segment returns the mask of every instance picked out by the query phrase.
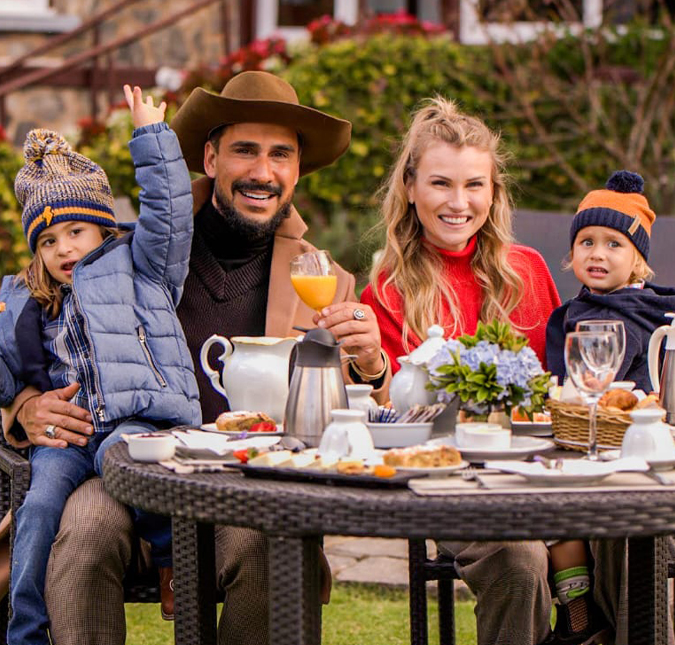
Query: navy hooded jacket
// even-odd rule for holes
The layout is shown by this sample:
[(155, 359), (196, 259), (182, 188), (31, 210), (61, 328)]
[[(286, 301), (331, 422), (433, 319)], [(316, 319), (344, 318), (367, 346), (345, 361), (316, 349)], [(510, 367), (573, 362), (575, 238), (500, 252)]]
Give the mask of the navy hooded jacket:
[(593, 294), (585, 285), (576, 297), (568, 301), (553, 311), (547, 325), (546, 344), (547, 368), (562, 381), (566, 373), (564, 358), (564, 344), (566, 333), (575, 330), (577, 322), (584, 320), (620, 320), (624, 322), (626, 337), (626, 351), (624, 360), (616, 376), (616, 380), (630, 380), (636, 382), (636, 387), (648, 392), (653, 389), (649, 375), (647, 359), (648, 346), (651, 335), (656, 328), (670, 323), (670, 319), (665, 317), (664, 313), (675, 312), (675, 289), (646, 283), (642, 289), (628, 287), (614, 291), (608, 294)]

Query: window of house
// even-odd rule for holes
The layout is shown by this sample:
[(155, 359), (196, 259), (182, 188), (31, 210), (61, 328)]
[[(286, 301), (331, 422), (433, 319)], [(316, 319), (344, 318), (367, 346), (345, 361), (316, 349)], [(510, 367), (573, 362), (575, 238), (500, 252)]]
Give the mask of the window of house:
[(333, 15), (335, 2), (332, 0), (278, 0), (278, 22), (279, 26), (294, 26), (305, 25), (318, 18), (324, 15)]
[(460, 0), (460, 41), (469, 44), (482, 44), (487, 42), (522, 41), (530, 39), (552, 23), (563, 24), (572, 28), (592, 28), (601, 25), (603, 17), (603, 3), (609, 0), (567, 0), (563, 3), (556, 0)]
[(58, 14), (50, 7), (50, 0), (0, 0), (0, 31), (21, 31), (48, 32), (52, 33), (68, 31), (78, 26), (81, 22), (79, 18), (72, 15)]
[(256, 7), (256, 38), (266, 38), (278, 33), (289, 41), (307, 38), (306, 25), (313, 20), (324, 15), (330, 15), (349, 24), (353, 24), (356, 20), (358, 15), (358, 0), (257, 0)]

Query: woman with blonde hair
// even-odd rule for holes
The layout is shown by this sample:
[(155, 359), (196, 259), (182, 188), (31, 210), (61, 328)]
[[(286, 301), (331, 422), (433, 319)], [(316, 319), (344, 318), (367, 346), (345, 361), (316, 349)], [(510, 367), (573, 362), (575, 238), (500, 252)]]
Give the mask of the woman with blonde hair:
[(560, 301), (545, 261), (534, 249), (513, 244), (512, 211), (499, 136), (478, 119), (461, 113), (452, 101), (438, 97), (428, 100), (416, 113), (384, 190), (382, 213), (386, 231), (386, 246), (371, 274), (371, 282), (362, 295), (362, 301), (372, 306), (380, 325), (383, 346), (396, 370), (395, 358), (408, 353), (422, 342), (430, 325), (442, 324), (448, 337), (474, 332), (479, 320), (486, 322), (496, 319), (507, 321), (529, 338), (530, 345), (544, 363), (545, 352), (545, 327), (550, 314)]
[[(460, 112), (452, 101), (438, 97), (426, 101), (414, 116), (384, 190), (382, 214), (386, 230), (386, 246), (372, 272), (371, 281), (362, 296), (362, 302), (372, 307), (380, 326), (382, 346), (396, 370), (396, 358), (410, 352), (426, 338), (428, 326), (441, 323), (448, 338), (475, 332), (478, 321), (507, 320), (526, 337), (543, 363), (545, 352), (545, 327), (551, 312), (561, 301), (543, 258), (533, 249), (513, 244), (512, 210), (499, 137), (480, 120)], [(548, 552), (543, 542), (475, 543), (439, 543), (439, 549), (454, 556), (458, 573), (476, 595), (477, 645), (534, 645), (550, 638), (551, 595), (547, 580)]]

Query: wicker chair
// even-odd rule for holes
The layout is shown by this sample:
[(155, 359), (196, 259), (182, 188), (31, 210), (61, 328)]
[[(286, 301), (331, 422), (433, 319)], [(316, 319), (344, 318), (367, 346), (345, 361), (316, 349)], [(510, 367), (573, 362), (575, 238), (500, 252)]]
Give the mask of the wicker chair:
[[(459, 579), (452, 557), (440, 554), (434, 559), (427, 558), (426, 540), (412, 539), (408, 541), (409, 551), (409, 593), (410, 615), (411, 645), (428, 645), (427, 595), (426, 590), (426, 582), (434, 580), (438, 581), (438, 599), (439, 645), (455, 645), (454, 594), (454, 580)], [(668, 578), (675, 578), (675, 562), (668, 561)], [(602, 641), (590, 641), (599, 645)]]
[[(16, 511), (22, 504), (30, 483), (30, 464), (24, 451), (18, 451), (8, 446), (4, 441), (0, 439), (0, 518), (10, 510)], [(142, 603), (160, 603), (158, 570), (154, 569), (143, 573), (134, 570), (131, 566), (127, 577), (124, 581), (125, 602)], [(5, 597), (0, 604), (0, 645), (5, 645), (10, 608), (8, 597)], [(138, 561), (137, 557), (132, 553), (132, 562)], [(13, 521), (12, 530), (12, 543), (15, 526)]]

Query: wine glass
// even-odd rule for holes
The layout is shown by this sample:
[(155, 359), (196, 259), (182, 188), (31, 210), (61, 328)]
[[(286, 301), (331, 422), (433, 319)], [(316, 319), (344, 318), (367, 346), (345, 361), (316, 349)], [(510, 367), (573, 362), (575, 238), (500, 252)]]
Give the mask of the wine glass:
[(618, 370), (622, 366), (626, 349), (626, 338), (625, 327), (623, 321), (617, 320), (583, 320), (576, 323), (576, 331), (599, 332), (613, 332), (617, 334), (619, 356), (618, 361)]
[(334, 264), (328, 251), (318, 250), (319, 251), (308, 252), (295, 257), (290, 264), (291, 281), (299, 297), (311, 308), (319, 312), (333, 301), (337, 288), (337, 277)]
[(582, 331), (567, 333), (565, 340), (565, 350), (564, 357), (567, 372), (573, 383), (584, 396), (589, 406), (589, 448), (587, 454), (589, 460), (598, 460), (596, 422), (598, 401), (614, 379), (620, 364), (617, 333), (611, 332), (596, 332)]

